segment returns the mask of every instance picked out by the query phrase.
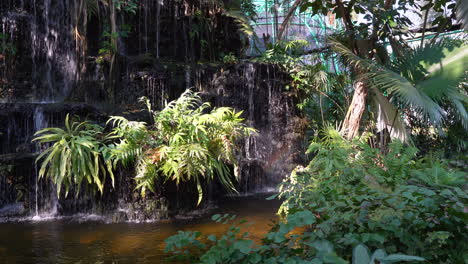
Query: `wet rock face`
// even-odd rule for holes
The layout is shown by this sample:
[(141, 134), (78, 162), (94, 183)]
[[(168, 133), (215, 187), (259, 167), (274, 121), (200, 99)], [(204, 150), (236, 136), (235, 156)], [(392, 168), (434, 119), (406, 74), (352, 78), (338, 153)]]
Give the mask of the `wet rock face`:
[(245, 122), (256, 129), (258, 133), (240, 142), (240, 153), (239, 157), (242, 179), (240, 183), (240, 190), (244, 192), (253, 192), (276, 186), (297, 164), (302, 162), (302, 145), (304, 125), (296, 106), (294, 94), (286, 91), (285, 87), (289, 81), (288, 75), (275, 65), (255, 63), (242, 63), (230, 65), (187, 65), (175, 67), (166, 66), (144, 71), (137, 71), (131, 74), (134, 94), (150, 98), (154, 106), (161, 107), (166, 102), (177, 98), (185, 89), (190, 88), (201, 92), (206, 101), (210, 101), (214, 107), (225, 106), (232, 107), (239, 111), (243, 111)]
[[(109, 33), (108, 19), (109, 15), (104, 5), (99, 1), (97, 7), (100, 11), (100, 16), (93, 14), (88, 0), (5, 0), (0, 2), (0, 101), (56, 102), (67, 98), (74, 89), (79, 89), (88, 78), (94, 74), (94, 69), (87, 69), (86, 56), (100, 56), (100, 50), (106, 49), (104, 36)], [(223, 14), (223, 10), (213, 1), (188, 0), (184, 1), (162, 0), (139, 0), (135, 13), (119, 11), (116, 20), (119, 33), (118, 42), (119, 65), (125, 69), (127, 65), (143, 54), (150, 60), (166, 60), (183, 62), (212, 61), (221, 59), (222, 55), (231, 53), (239, 55), (243, 44), (234, 19)]]
[(33, 153), (39, 151), (36, 143), (31, 143), (34, 133), (44, 128), (52, 126), (62, 126), (67, 112), (71, 116), (78, 116), (85, 117), (96, 120), (104, 120), (103, 114), (95, 107), (91, 105), (76, 103), (63, 103), (49, 104), (27, 103), (0, 103), (0, 154), (10, 154)]
[[(239, 143), (239, 158), (241, 178), (238, 189), (242, 192), (256, 192), (268, 187), (273, 187), (301, 161), (302, 122), (296, 109), (295, 97), (284, 89), (290, 78), (275, 65), (244, 63), (226, 65), (200, 62), (217, 61), (228, 52), (239, 56), (242, 49), (242, 38), (238, 34), (235, 22), (210, 1), (190, 0), (140, 0), (135, 15), (119, 13), (117, 19), (118, 28), (123, 30), (127, 24), (132, 28), (127, 37), (119, 37), (118, 74), (114, 75), (115, 87), (115, 104), (109, 104), (109, 63), (98, 60), (107, 20), (89, 16), (85, 22), (78, 9), (78, 4), (86, 0), (0, 0), (0, 211), (5, 215), (49, 212), (64, 215), (86, 212), (110, 215), (112, 219), (141, 221), (168, 217), (169, 212), (193, 206), (197, 203), (190, 196), (196, 197), (196, 189), (186, 185), (184, 191), (173, 186), (161, 185), (160, 193), (144, 198), (134, 192), (133, 171), (119, 168), (117, 187), (104, 195), (86, 194), (57, 199), (53, 185), (46, 180), (38, 181), (35, 154), (42, 149), (31, 141), (35, 132), (46, 127), (62, 125), (67, 113), (102, 122), (110, 115), (120, 115), (124, 112), (131, 119), (141, 118), (137, 111), (126, 111), (144, 108), (138, 102), (138, 97), (147, 96), (155, 108), (160, 109), (168, 102), (175, 99), (185, 90), (190, 88), (201, 92), (204, 98), (215, 106), (229, 106), (242, 111), (246, 122), (258, 130), (258, 134), (253, 135)], [(209, 186), (206, 195), (216, 199), (215, 187)], [(103, 18), (109, 14), (102, 12)]]
[(33, 212), (41, 207), (41, 211), (53, 211), (57, 201), (53, 185), (49, 181), (45, 179), (38, 181), (37, 166), (35, 159), (37, 155), (45, 147), (31, 141), (37, 131), (50, 126), (62, 126), (67, 112), (72, 116), (87, 116), (95, 120), (101, 120), (102, 116), (98, 110), (90, 105), (78, 104), (45, 104), (23, 103), (0, 103), (0, 208), (7, 205), (20, 201), (24, 208), (24, 212)]
[(150, 53), (157, 59), (167, 59), (184, 62), (197, 61), (211, 61), (219, 59), (221, 53), (227, 54), (232, 53), (239, 55), (243, 43), (238, 33), (236, 24), (232, 18), (223, 15), (223, 11), (215, 1), (186, 0), (182, 1), (166, 0), (139, 0), (140, 5), (135, 16), (126, 16), (126, 23), (135, 26), (128, 39), (124, 40), (126, 52), (131, 55)]
[[(204, 99), (211, 102), (213, 106), (228, 106), (242, 112), (246, 123), (255, 128), (258, 132), (239, 143), (239, 161), (241, 177), (238, 188), (242, 192), (257, 192), (269, 188), (273, 188), (301, 161), (303, 128), (301, 119), (295, 105), (295, 96), (284, 89), (289, 80), (286, 74), (273, 65), (249, 63), (231, 65), (155, 65), (151, 68), (135, 69), (122, 81), (128, 83), (129, 88), (117, 91), (123, 107), (128, 103), (129, 110), (144, 107), (137, 103), (138, 96), (147, 96), (156, 108), (161, 109), (165, 103), (176, 98), (188, 87), (201, 92)], [(150, 210), (152, 197), (145, 199), (134, 193), (132, 169), (120, 171), (115, 189), (111, 191), (102, 197), (98, 195), (83, 195), (76, 199), (72, 198), (60, 199), (57, 204), (57, 212), (64, 215), (82, 212), (98, 212), (109, 215), (117, 214), (114, 218), (141, 221), (157, 218), (163, 218), (168, 215), (168, 210), (178, 210), (186, 206), (192, 206), (196, 203), (177, 194), (181, 192), (176, 188), (165, 188), (155, 197), (157, 202), (155, 211)], [(39, 129), (51, 125), (60, 126), (66, 112), (86, 116), (95, 120), (106, 120), (98, 110), (88, 105), (72, 104), (39, 105), (29, 104), (3, 104), (6, 114), (0, 117), (0, 121), (6, 129), (0, 137), (6, 153), (21, 153), (23, 149), (32, 152), (37, 150), (35, 145), (29, 142), (33, 133)], [(46, 200), (53, 201), (49, 192), (53, 191), (46, 182), (39, 185), (39, 194), (35, 193), (35, 173), (31, 167), (29, 174), (21, 172), (29, 197), (26, 208), (34, 209), (36, 194)], [(45, 201), (40, 201), (41, 207), (53, 207)], [(161, 202), (162, 197), (166, 197), (166, 202)], [(23, 128), (15, 131), (14, 127)], [(217, 197), (215, 192), (211, 197)]]
[(294, 168), (295, 164), (301, 162), (301, 146), (303, 133), (298, 112), (295, 106), (295, 99), (294, 95), (284, 90), (290, 78), (277, 67), (273, 65), (246, 63), (230, 66), (217, 72), (213, 79), (211, 89), (205, 92), (212, 95), (215, 106), (230, 106), (242, 111), (247, 123), (257, 129), (258, 133), (246, 139), (242, 144), (241, 167), (242, 176), (241, 189), (248, 192), (261, 190), (267, 187), (274, 187)]
[(0, 99), (11, 101), (57, 101), (64, 98), (73, 87), (78, 71), (77, 55), (75, 51), (75, 40), (72, 33), (74, 26), (72, 15), (76, 1), (54, 1), (50, 0), (32, 1), (23, 1), (5, 0), (0, 5), (0, 34), (2, 34), (3, 47), (0, 51), (3, 55), (3, 64), (0, 68), (1, 79), (0, 84)]

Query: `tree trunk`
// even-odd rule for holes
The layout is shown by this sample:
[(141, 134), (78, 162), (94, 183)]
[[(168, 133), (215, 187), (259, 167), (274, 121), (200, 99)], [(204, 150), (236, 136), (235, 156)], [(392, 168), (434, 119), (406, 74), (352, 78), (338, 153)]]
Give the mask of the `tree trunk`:
[(295, 11), (298, 7), (304, 0), (296, 0), (291, 7), (288, 12), (282, 23), (279, 28), (279, 32), (277, 38), (277, 42), (279, 42), (282, 40), (283, 36), (284, 33), (289, 23), (289, 22), (293, 15)]
[(354, 92), (352, 100), (343, 123), (342, 131), (348, 140), (358, 136), (360, 123), (361, 119), (366, 107), (366, 99), (368, 92), (365, 80), (361, 77), (355, 82), (354, 87)]

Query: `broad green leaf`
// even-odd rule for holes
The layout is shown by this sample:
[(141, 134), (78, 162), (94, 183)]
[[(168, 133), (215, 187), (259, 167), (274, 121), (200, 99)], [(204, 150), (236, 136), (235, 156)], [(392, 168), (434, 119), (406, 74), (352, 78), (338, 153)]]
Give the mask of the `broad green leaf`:
[(369, 250), (365, 245), (361, 244), (359, 244), (353, 249), (352, 264), (369, 264), (371, 259), (370, 260), (370, 255)]

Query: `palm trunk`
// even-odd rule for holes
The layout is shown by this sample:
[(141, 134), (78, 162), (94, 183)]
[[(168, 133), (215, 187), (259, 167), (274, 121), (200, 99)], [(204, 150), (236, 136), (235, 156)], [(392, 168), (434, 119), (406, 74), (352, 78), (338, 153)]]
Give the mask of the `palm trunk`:
[(343, 123), (342, 131), (346, 136), (347, 139), (352, 139), (358, 136), (361, 119), (366, 107), (366, 99), (368, 92), (365, 80), (366, 79), (360, 78), (354, 83), (354, 92), (352, 100)]

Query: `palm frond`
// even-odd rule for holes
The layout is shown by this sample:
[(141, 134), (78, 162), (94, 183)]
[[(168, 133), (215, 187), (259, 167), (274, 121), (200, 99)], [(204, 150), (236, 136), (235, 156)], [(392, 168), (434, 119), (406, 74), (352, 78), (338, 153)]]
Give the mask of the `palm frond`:
[(252, 26), (248, 17), (246, 17), (244, 13), (240, 10), (227, 10), (223, 12), (224, 16), (233, 18), (236, 23), (238, 26), (240, 32), (248, 36), (252, 36), (255, 32)]
[(376, 88), (387, 93), (392, 96), (397, 96), (400, 101), (425, 115), (430, 121), (437, 125), (440, 125), (446, 113), (441, 107), (428, 96), (420, 90), (407, 79), (391, 70), (383, 67), (372, 61), (361, 58), (355, 54), (342, 44), (334, 39), (330, 39), (331, 44), (334, 51), (341, 55), (344, 60), (351, 66), (359, 70), (368, 81), (368, 85), (374, 86)]
[(390, 137), (393, 139), (397, 139), (403, 142), (408, 142), (409, 138), (406, 128), (399, 115), (398, 116), (398, 111), (378, 89), (372, 88), (372, 98), (376, 109), (377, 117), (376, 123), (378, 132), (382, 131), (386, 128), (390, 133)]
[(429, 43), (403, 52), (403, 58), (397, 60), (393, 66), (395, 70), (401, 69), (402, 74), (410, 75), (407, 78), (412, 80), (418, 90), (429, 96), (432, 100), (440, 105), (448, 105), (455, 110), (454, 113), (459, 119), (464, 127), (468, 130), (468, 117), (466, 109), (464, 105), (467, 101), (467, 97), (460, 85), (466, 76), (466, 70), (468, 66), (468, 47), (464, 41), (460, 40), (444, 38), (438, 41)]

